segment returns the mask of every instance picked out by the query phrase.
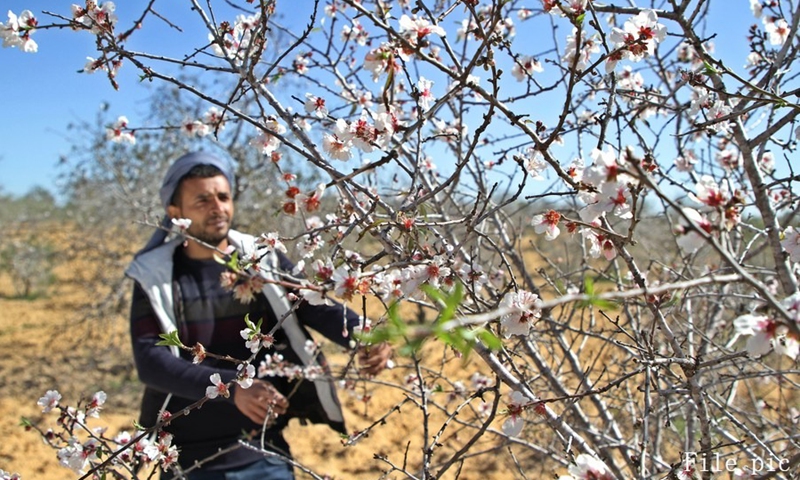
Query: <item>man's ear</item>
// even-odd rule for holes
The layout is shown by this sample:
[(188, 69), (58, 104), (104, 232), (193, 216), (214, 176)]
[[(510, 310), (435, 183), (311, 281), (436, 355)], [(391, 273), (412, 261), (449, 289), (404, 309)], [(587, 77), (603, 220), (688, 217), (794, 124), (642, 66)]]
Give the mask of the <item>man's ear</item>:
[(168, 205), (167, 208), (167, 213), (170, 218), (175, 219), (182, 218), (181, 211), (181, 210), (178, 206), (172, 205)]

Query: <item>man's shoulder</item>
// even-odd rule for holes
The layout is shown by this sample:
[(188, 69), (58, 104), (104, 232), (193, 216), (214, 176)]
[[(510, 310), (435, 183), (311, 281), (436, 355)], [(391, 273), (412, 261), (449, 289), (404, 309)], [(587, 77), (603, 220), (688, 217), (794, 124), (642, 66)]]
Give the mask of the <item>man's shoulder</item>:
[(125, 275), (141, 283), (144, 278), (166, 274), (171, 275), (174, 254), (176, 249), (183, 241), (179, 238), (175, 238), (157, 247), (136, 256), (126, 268)]

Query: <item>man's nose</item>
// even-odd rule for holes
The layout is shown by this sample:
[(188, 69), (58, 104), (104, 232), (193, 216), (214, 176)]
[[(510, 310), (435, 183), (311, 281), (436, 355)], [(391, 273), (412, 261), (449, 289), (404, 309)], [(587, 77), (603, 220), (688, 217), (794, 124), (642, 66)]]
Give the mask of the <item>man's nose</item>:
[(212, 201), (212, 211), (216, 212), (220, 212), (224, 210), (225, 201), (217, 197), (214, 197)]

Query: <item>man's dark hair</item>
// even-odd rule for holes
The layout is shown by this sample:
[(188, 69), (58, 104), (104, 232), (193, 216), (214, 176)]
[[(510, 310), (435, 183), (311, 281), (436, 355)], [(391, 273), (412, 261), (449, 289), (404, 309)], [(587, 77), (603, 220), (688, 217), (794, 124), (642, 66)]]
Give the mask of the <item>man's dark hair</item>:
[(170, 200), (170, 205), (178, 206), (176, 202), (176, 199), (180, 198), (182, 184), (186, 179), (197, 178), (208, 178), (220, 175), (224, 176), (225, 175), (220, 169), (215, 166), (206, 164), (201, 164), (193, 167), (181, 178)]

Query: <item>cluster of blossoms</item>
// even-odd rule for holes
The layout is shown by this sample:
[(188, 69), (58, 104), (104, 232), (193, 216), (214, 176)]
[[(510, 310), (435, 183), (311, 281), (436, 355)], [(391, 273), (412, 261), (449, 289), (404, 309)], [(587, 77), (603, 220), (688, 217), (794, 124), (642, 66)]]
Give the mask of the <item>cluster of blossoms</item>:
[[(506, 16), (501, 12), (497, 11), (494, 3), (483, 5), (476, 9), (476, 15), (463, 20), (457, 32), (457, 41), (462, 41), (468, 39), (481, 41), (485, 39), (500, 40), (511, 40), (516, 34), (516, 28), (512, 19)], [(495, 21), (498, 17), (501, 21)], [(473, 3), (477, 5), (478, 1)]]
[(535, 58), (528, 56), (521, 56), (515, 62), (511, 73), (517, 81), (521, 82), (533, 76), (534, 73), (540, 73), (544, 71), (542, 64)]
[(260, 364), (257, 370), (257, 374), (258, 378), (271, 377), (284, 377), (291, 380), (304, 379), (311, 381), (321, 378), (326, 374), (322, 366), (316, 365), (302, 366), (286, 361), (282, 355), (276, 353), (266, 357)]
[(343, 25), (341, 32), (341, 40), (344, 42), (353, 41), (360, 46), (366, 46), (370, 38), (370, 35), (367, 29), (365, 29), (357, 19), (353, 19), (351, 25)]
[(511, 437), (515, 437), (519, 436), (523, 429), (524, 425), (524, 420), (521, 415), (525, 410), (532, 407), (540, 414), (544, 413), (546, 408), (543, 403), (529, 397), (521, 392), (515, 390), (510, 392), (507, 404), (508, 413), (508, 417), (504, 422), (502, 426), (503, 433)]
[(614, 51), (607, 60), (606, 69), (609, 72), (614, 70), (618, 61), (626, 59), (634, 62), (638, 62), (655, 53), (656, 44), (663, 41), (666, 37), (666, 27), (660, 23), (654, 10), (644, 10), (625, 22), (622, 29), (614, 27), (609, 35), (609, 39), (613, 45)]
[(400, 121), (394, 112), (381, 107), (378, 112), (371, 112), (363, 110), (360, 117), (350, 122), (343, 119), (337, 120), (333, 131), (324, 135), (323, 140), (323, 150), (332, 158), (344, 161), (349, 160), (352, 156), (353, 147), (364, 153), (369, 153), (378, 148), (385, 148), (389, 143), (400, 125)]
[(248, 304), (255, 300), (255, 296), (262, 291), (264, 284), (264, 279), (258, 276), (241, 275), (232, 271), (226, 271), (221, 274), (220, 283), (224, 289), (232, 291), (235, 299), (244, 304)]
[[(404, 42), (399, 40), (395, 43), (383, 43), (378, 47), (369, 51), (365, 56), (363, 65), (364, 69), (372, 73), (373, 80), (377, 82), (381, 75), (390, 73), (398, 73), (402, 70), (399, 61), (406, 62), (423, 47), (429, 47), (432, 51), (435, 58), (438, 48), (431, 45), (430, 36), (434, 35), (445, 36), (445, 30), (441, 27), (424, 18), (412, 18), (406, 15), (402, 15), (399, 21), (399, 31)], [(352, 35), (352, 29), (347, 31), (348, 35)], [(366, 37), (363, 42), (366, 44)]]
[(683, 218), (679, 220), (674, 232), (679, 246), (684, 253), (691, 253), (699, 249), (706, 242), (700, 232), (711, 235), (721, 228), (729, 231), (741, 222), (741, 211), (744, 201), (743, 194), (737, 190), (731, 193), (727, 181), (720, 184), (710, 175), (703, 175), (696, 184), (694, 193), (690, 193), (689, 198), (711, 210), (710, 217), (693, 208), (686, 207), (682, 209), (685, 218), (689, 220), (688, 225)]
[(750, 355), (759, 356), (767, 354), (772, 348), (776, 353), (785, 355), (796, 360), (800, 354), (800, 336), (796, 333), (800, 328), (800, 294), (797, 293), (783, 300), (782, 304), (792, 317), (796, 327), (792, 330), (788, 325), (769, 316), (758, 314), (747, 314), (737, 317), (733, 322), (737, 336), (742, 335), (749, 337), (746, 344), (746, 349)]
[(106, 129), (106, 138), (111, 141), (117, 143), (126, 143), (132, 145), (136, 143), (134, 132), (128, 129), (128, 119), (124, 116), (120, 116), (112, 126)]
[(776, 46), (782, 46), (789, 38), (791, 31), (791, 27), (785, 18), (776, 17), (769, 15), (764, 15), (763, 9), (765, 5), (759, 0), (750, 0), (750, 4), (751, 10), (755, 18), (761, 18), (766, 32), (768, 36), (770, 44)]
[(209, 40), (216, 56), (226, 58), (240, 66), (247, 58), (256, 58), (261, 55), (267, 43), (266, 31), (262, 24), (262, 19), (260, 12), (250, 16), (238, 15), (232, 27), (229, 22), (221, 22), (216, 35), (209, 33)]
[[(164, 471), (177, 464), (178, 450), (172, 443), (172, 436), (162, 432), (155, 440), (138, 431), (134, 437), (128, 432), (124, 431), (111, 438), (105, 436), (106, 429), (102, 427), (90, 428), (86, 423), (86, 418), (98, 418), (107, 398), (106, 394), (101, 391), (94, 394), (85, 405), (76, 408), (59, 405), (62, 397), (57, 390), (48, 390), (37, 402), (44, 413), (56, 410), (60, 412), (58, 423), (64, 430), (65, 435), (49, 430), (42, 432), (43, 439), (50, 445), (58, 448), (57, 457), (61, 465), (70, 469), (79, 474), (84, 474), (87, 470), (99, 468), (109, 470), (120, 467), (130, 471), (140, 465), (158, 464)], [(0, 471), (0, 479), (18, 479), (19, 477)], [(109, 463), (101, 466), (111, 454), (123, 450)], [(85, 432), (88, 438), (82, 441), (75, 432)], [(133, 445), (134, 438), (139, 438)]]
[(87, 29), (96, 35), (105, 32), (112, 32), (119, 18), (115, 13), (116, 7), (114, 3), (110, 1), (105, 2), (99, 5), (93, 0), (86, 0), (84, 7), (72, 4), (73, 27)]
[[(639, 182), (636, 178), (625, 172), (622, 162), (608, 145), (605, 150), (595, 149), (590, 153), (594, 163), (585, 169), (581, 159), (577, 159), (568, 167), (567, 172), (571, 179), (578, 183), (583, 183), (587, 188), (581, 191), (578, 197), (585, 205), (579, 212), (582, 221), (592, 227), (581, 228), (580, 232), (585, 241), (589, 241), (589, 253), (594, 258), (602, 256), (609, 260), (616, 256), (616, 250), (607, 233), (601, 228), (603, 219), (611, 215), (623, 220), (632, 218), (632, 190), (638, 187)], [(547, 240), (553, 240), (560, 235), (561, 214), (555, 210), (550, 210), (545, 213), (534, 215), (531, 222), (537, 234), (544, 233)], [(535, 152), (535, 156), (526, 160), (526, 169), (533, 175), (537, 175), (547, 165), (542, 161), (534, 160), (542, 154)], [(636, 160), (630, 147), (624, 152), (625, 162), (638, 162), (646, 173), (652, 170), (652, 164), (645, 160)], [(577, 230), (577, 225), (570, 223), (566, 226), (571, 233)]]
[(532, 324), (537, 319), (541, 317), (541, 301), (537, 294), (524, 290), (514, 291), (505, 294), (500, 303), (501, 311), (505, 312), (501, 318), (501, 324), (504, 335), (508, 338), (512, 335), (526, 336), (529, 332)]
[(575, 459), (575, 463), (568, 467), (569, 475), (560, 476), (558, 480), (611, 480), (616, 478), (605, 463), (593, 456), (586, 454), (579, 454)]
[(567, 38), (564, 53), (561, 60), (564, 64), (578, 71), (584, 71), (591, 63), (591, 56), (599, 52), (601, 43), (599, 37), (595, 34), (587, 36), (586, 31), (573, 28), (572, 32)]
[(36, 30), (38, 24), (37, 20), (30, 10), (23, 10), (18, 16), (9, 10), (7, 15), (9, 20), (4, 23), (0, 22), (0, 38), (4, 47), (8, 48), (12, 47), (16, 47), (27, 53), (34, 53), (38, 51), (38, 44), (30, 37)]

